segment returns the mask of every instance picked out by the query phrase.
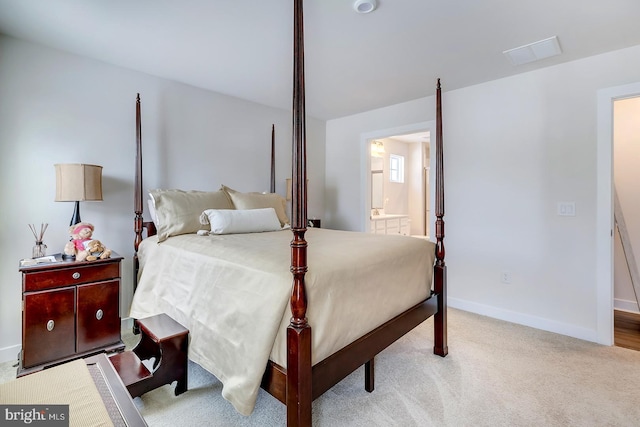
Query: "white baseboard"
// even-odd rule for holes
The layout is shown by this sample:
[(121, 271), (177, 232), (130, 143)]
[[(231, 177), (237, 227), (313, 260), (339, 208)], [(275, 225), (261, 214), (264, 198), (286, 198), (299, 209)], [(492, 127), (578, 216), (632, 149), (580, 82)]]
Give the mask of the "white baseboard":
[[(11, 346), (0, 349), (0, 363), (3, 363), (13, 361), (17, 363), (18, 359), (18, 355), (21, 350), (21, 345), (17, 345)], [(121, 326), (124, 330), (132, 328), (133, 324), (133, 319), (129, 317), (121, 318)]]
[(451, 307), (502, 320), (551, 332), (569, 336), (580, 339), (593, 342), (597, 342), (597, 331), (547, 319), (503, 309), (460, 299), (448, 297), (448, 305)]
[[(449, 297), (447, 300), (450, 307), (510, 322), (569, 336), (593, 342), (597, 342), (596, 331), (538, 317), (515, 312), (456, 298)], [(16, 361), (20, 350), (21, 345), (15, 345), (0, 349), (0, 363), (12, 361)], [(614, 302), (614, 308), (623, 310), (640, 313), (636, 301), (631, 301), (616, 299)], [(133, 323), (133, 318), (122, 318), (122, 324), (123, 328), (131, 328)]]
[(21, 345), (15, 345), (0, 349), (0, 363), (10, 362), (13, 361), (17, 364), (18, 359), (18, 355), (21, 349)]
[(133, 328), (133, 325), (134, 319), (130, 317), (123, 317), (121, 320), (121, 326), (122, 330), (129, 330)]
[(637, 313), (640, 313), (639, 307), (637, 302), (632, 300), (616, 299), (614, 299), (614, 309)]

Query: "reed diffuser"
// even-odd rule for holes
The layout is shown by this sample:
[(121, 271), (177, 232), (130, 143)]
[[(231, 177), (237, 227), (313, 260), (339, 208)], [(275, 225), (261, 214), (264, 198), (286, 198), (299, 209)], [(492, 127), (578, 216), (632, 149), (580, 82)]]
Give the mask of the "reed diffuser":
[(34, 236), (35, 240), (35, 244), (32, 250), (32, 258), (37, 258), (46, 256), (46, 251), (47, 247), (43, 241), (43, 237), (48, 225), (46, 222), (45, 224), (41, 224), (39, 233), (37, 232), (34, 224), (29, 224), (29, 228), (30, 228)]

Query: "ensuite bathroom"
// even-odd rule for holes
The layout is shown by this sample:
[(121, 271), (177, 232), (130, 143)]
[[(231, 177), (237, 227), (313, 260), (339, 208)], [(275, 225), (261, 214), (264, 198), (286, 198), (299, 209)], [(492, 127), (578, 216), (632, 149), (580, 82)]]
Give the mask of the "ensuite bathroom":
[(370, 232), (380, 234), (398, 234), (429, 238), (432, 220), (430, 208), (432, 204), (430, 186), (430, 131), (372, 139), (370, 143), (370, 170), (371, 206), (369, 218)]

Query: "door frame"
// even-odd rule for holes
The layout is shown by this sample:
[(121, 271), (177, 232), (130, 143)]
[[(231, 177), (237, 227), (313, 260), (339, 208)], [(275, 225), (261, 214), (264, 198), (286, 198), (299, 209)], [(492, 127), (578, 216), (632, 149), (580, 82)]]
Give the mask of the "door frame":
[(618, 100), (640, 96), (640, 82), (598, 90), (597, 96), (597, 164), (596, 251), (596, 259), (597, 323), (596, 331), (598, 344), (613, 345), (614, 335), (613, 328), (614, 300), (613, 261), (613, 236), (614, 226), (613, 203), (613, 103)]
[[(365, 132), (360, 135), (361, 153), (361, 183), (360, 188), (361, 194), (363, 194), (360, 219), (360, 230), (368, 232), (370, 227), (369, 220), (371, 212), (371, 190), (370, 175), (371, 163), (370, 146), (371, 140), (387, 138), (391, 136), (415, 133), (420, 132), (429, 131), (431, 135), (435, 135), (435, 120), (426, 121), (402, 126)], [(433, 187), (435, 180), (435, 155), (436, 151), (435, 138), (431, 137), (429, 142), (430, 150), (430, 186)], [(434, 206), (435, 201), (434, 196), (435, 192), (432, 187), (430, 193), (430, 206)], [(427, 218), (430, 222), (433, 218)]]

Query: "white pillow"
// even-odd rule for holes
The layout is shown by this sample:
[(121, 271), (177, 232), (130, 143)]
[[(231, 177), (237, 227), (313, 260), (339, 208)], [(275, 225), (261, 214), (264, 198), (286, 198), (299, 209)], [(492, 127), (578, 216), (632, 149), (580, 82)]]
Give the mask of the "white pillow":
[(272, 231), (281, 230), (281, 225), (274, 208), (261, 208), (259, 209), (236, 210), (224, 209), (210, 209), (203, 211), (200, 217), (200, 221), (202, 225), (210, 224), (212, 234), (223, 234), (246, 233)]
[(148, 207), (151, 219), (155, 226), (158, 228), (158, 223), (156, 213), (154, 200), (151, 196), (148, 200)]

